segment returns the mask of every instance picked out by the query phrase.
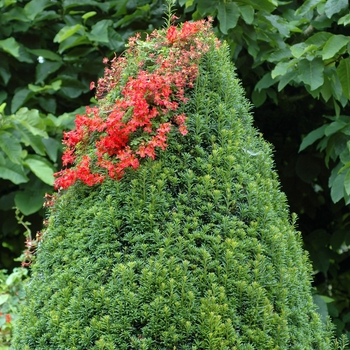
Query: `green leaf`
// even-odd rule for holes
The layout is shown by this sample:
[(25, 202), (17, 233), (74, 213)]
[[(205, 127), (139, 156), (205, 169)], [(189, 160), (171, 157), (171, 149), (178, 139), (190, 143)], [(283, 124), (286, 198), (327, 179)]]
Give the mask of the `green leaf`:
[(6, 179), (11, 181), (12, 183), (17, 184), (25, 183), (29, 181), (28, 177), (26, 175), (22, 166), (22, 165), (15, 164), (11, 162), (11, 161), (7, 159), (5, 164), (0, 164), (0, 178)]
[(325, 7), (325, 13), (328, 18), (331, 18), (334, 14), (338, 14), (339, 13), (343, 10), (347, 9), (349, 5), (348, 2), (348, 0), (327, 0)]
[(311, 145), (317, 140), (323, 137), (324, 136), (324, 132), (326, 128), (328, 125), (326, 124), (312, 131), (306, 136), (304, 138), (299, 148), (298, 152), (300, 152), (307, 148), (307, 147)]
[(29, 167), (32, 172), (40, 179), (45, 183), (51, 186), (53, 185), (54, 181), (54, 171), (51, 164), (44, 158), (37, 156), (29, 156), (24, 160), (23, 164)]
[(329, 186), (331, 189), (331, 197), (334, 203), (336, 203), (340, 201), (344, 196), (344, 181), (346, 173), (344, 172), (342, 173), (337, 175), (334, 179), (334, 181), (331, 181), (331, 177), (329, 180)]
[(55, 72), (61, 67), (63, 63), (61, 62), (56, 62), (46, 61), (42, 63), (39, 63), (36, 67), (36, 84), (44, 82), (45, 79), (51, 74)]
[(0, 67), (0, 76), (1, 76), (3, 80), (6, 86), (11, 77), (11, 71), (9, 67), (8, 60), (7, 62), (7, 57), (2, 57), (2, 61)]
[(295, 58), (300, 58), (304, 53), (309, 45), (304, 42), (290, 46), (290, 50), (292, 54)]
[(344, 184), (345, 192), (348, 194), (346, 195), (350, 195), (350, 171), (349, 169), (346, 173), (344, 180)]
[(61, 143), (55, 139), (51, 138), (44, 138), (46, 139), (42, 139), (42, 141), (45, 147), (46, 151), (46, 152), (51, 160), (54, 162), (58, 161), (57, 160), (58, 155), (58, 151), (61, 147)]
[(300, 74), (299, 76), (304, 83), (310, 86), (311, 90), (311, 91), (315, 90), (323, 84), (324, 80), (323, 72), (324, 70), (324, 66), (323, 62), (321, 58), (316, 58), (311, 61), (304, 59), (303, 60), (299, 62), (298, 67)]
[(45, 138), (48, 137), (48, 136), (45, 130), (45, 124), (43, 120), (39, 115), (39, 111), (35, 109), (29, 110), (28, 108), (24, 107), (19, 110), (14, 117), (15, 122), (19, 122), (25, 127), (34, 135), (38, 135)]
[(239, 6), (239, 10), (241, 14), (242, 17), (247, 24), (252, 24), (254, 20), (254, 15), (255, 11), (253, 7), (250, 5), (242, 5), (244, 6)]
[(334, 134), (343, 128), (347, 125), (349, 124), (345, 122), (340, 120), (337, 120), (331, 123), (326, 127), (324, 132), (326, 136), (330, 136), (330, 135)]
[(265, 102), (267, 97), (266, 92), (265, 90), (253, 90), (252, 97), (251, 95), (253, 105), (256, 107), (258, 107), (260, 106)]
[(255, 9), (259, 10), (260, 11), (264, 11), (269, 13), (273, 12), (278, 5), (278, 2), (274, 0), (242, 0), (239, 2), (244, 3), (250, 5)]
[(0, 297), (0, 305), (1, 305), (8, 301), (8, 300), (10, 296), (7, 292), (6, 294), (1, 294)]
[(341, 60), (337, 68), (337, 74), (339, 78), (342, 87), (342, 91), (346, 98), (350, 100), (350, 58), (346, 58)]
[(223, 34), (228, 34), (228, 30), (233, 28), (236, 26), (239, 16), (239, 9), (237, 4), (233, 2), (220, 2), (218, 8), (218, 15), (217, 17), (219, 21), (220, 25), (220, 29)]
[(281, 35), (287, 37), (289, 36), (290, 32), (286, 22), (284, 21), (282, 17), (275, 15), (271, 15), (265, 15), (265, 19), (266, 19), (269, 21), (273, 28), (276, 28)]
[(79, 31), (83, 31), (84, 27), (80, 24), (77, 24), (73, 26), (66, 26), (61, 29), (55, 36), (53, 41), (56, 42), (60, 43), (69, 38), (73, 35)]
[(200, 0), (202, 1), (198, 1), (197, 8), (197, 9), (199, 13), (202, 17), (214, 11), (217, 7), (217, 2), (216, 2), (212, 0)]
[(90, 7), (97, 7), (101, 9), (103, 11), (108, 11), (110, 4), (109, 6), (109, 2), (105, 3), (99, 1), (87, 0), (64, 0), (62, 5), (65, 11), (69, 10), (75, 7), (79, 7), (83, 6)]
[(255, 88), (255, 90), (260, 91), (263, 89), (265, 89), (273, 85), (277, 81), (271, 77), (271, 73), (269, 72), (262, 77), (256, 85)]
[(44, 146), (42, 137), (38, 135), (33, 135), (26, 126), (19, 122), (16, 126), (21, 136), (21, 142), (22, 142), (27, 146), (32, 147), (36, 154), (43, 155), (45, 155), (45, 148)]
[(104, 42), (109, 42), (108, 32), (108, 28), (111, 27), (113, 23), (112, 20), (101, 20), (92, 26), (92, 28), (91, 32), (87, 34), (87, 36), (91, 41)]
[(340, 25), (342, 25), (347, 26), (350, 22), (350, 14), (348, 14), (344, 16), (339, 19), (337, 23)]
[(27, 189), (27, 190), (19, 192), (16, 193), (14, 200), (15, 200), (15, 204), (24, 215), (30, 215), (38, 211), (43, 207), (44, 199), (44, 194), (41, 192), (35, 191), (31, 191)]
[(4, 40), (0, 40), (0, 49), (1, 49), (6, 52), (17, 58), (19, 57), (19, 52), (20, 46), (13, 37), (11, 37)]
[(11, 113), (15, 113), (30, 97), (34, 95), (34, 93), (30, 90), (27, 88), (22, 88), (15, 93), (11, 102)]
[(8, 157), (10, 161), (16, 164), (21, 164), (21, 158), (22, 148), (18, 140), (10, 133), (4, 131), (0, 131), (0, 150), (2, 150)]
[(317, 309), (316, 309), (321, 318), (321, 319), (325, 324), (329, 315), (328, 314), (328, 310), (327, 305), (322, 296), (318, 295), (313, 295), (313, 300), (316, 305), (317, 305)]
[(288, 72), (282, 76), (281, 76), (280, 80), (278, 84), (278, 91), (280, 91), (288, 84), (296, 78), (298, 77), (298, 72), (295, 68), (294, 70)]
[(61, 56), (60, 56), (52, 51), (44, 49), (31, 49), (33, 50), (27, 49), (27, 51), (39, 57), (39, 56), (45, 58), (43, 59), (48, 59), (52, 61), (60, 61), (62, 60)]
[(78, 80), (69, 76), (59, 76), (59, 77), (62, 81), (62, 86), (60, 90), (63, 93), (70, 98), (75, 98), (79, 96), (84, 92), (85, 92), (89, 91), (89, 87)]
[(25, 5), (24, 10), (25, 13), (30, 20), (34, 20), (37, 15), (43, 11), (46, 7), (51, 6), (53, 5), (51, 1), (49, 0), (33, 0), (31, 1)]
[(278, 63), (275, 67), (271, 72), (271, 76), (273, 80), (274, 79), (279, 76), (282, 75), (286, 74), (289, 69), (293, 64), (293, 61), (289, 61), (285, 62), (282, 62)]
[(86, 21), (89, 17), (90, 18), (96, 15), (98, 13), (95, 11), (91, 11), (86, 13), (81, 17)]
[(318, 0), (307, 0), (305, 1), (304, 1), (302, 6), (301, 6), (295, 11), (295, 15), (299, 16), (303, 16), (308, 13), (312, 10), (319, 5), (320, 1)]
[(323, 46), (330, 37), (334, 35), (328, 32), (317, 32), (317, 33), (310, 36), (305, 42), (308, 45), (315, 45), (320, 48), (322, 46)]
[(350, 42), (350, 37), (349, 37), (342, 35), (332, 35), (328, 40), (324, 46), (322, 52), (322, 57), (324, 60), (332, 58), (343, 48)]

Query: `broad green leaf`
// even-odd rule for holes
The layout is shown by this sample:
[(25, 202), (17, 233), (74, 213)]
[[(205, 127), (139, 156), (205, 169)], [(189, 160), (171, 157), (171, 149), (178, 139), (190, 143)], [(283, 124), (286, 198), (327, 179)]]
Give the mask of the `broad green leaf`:
[[(6, 86), (11, 77), (11, 70), (8, 63), (7, 57), (2, 57), (2, 61), (0, 65), (0, 76), (3, 80)], [(11, 61), (11, 60), (12, 59), (8, 60)]]
[(43, 207), (44, 199), (44, 195), (42, 192), (26, 190), (26, 191), (17, 192), (14, 199), (15, 200), (15, 204), (24, 215), (30, 215), (38, 211)]
[(346, 174), (347, 173), (343, 172), (335, 176), (334, 181), (331, 181), (331, 177), (329, 180), (329, 186), (331, 189), (331, 197), (334, 203), (336, 203), (340, 201), (344, 196), (344, 181)]
[(56, 112), (57, 107), (57, 103), (56, 98), (47, 96), (43, 97), (38, 97), (39, 105), (47, 112), (55, 114)]
[(79, 31), (83, 31), (84, 27), (80, 24), (77, 24), (73, 26), (66, 26), (61, 29), (55, 36), (53, 41), (56, 42), (60, 43), (69, 38), (73, 35)]
[(326, 323), (328, 316), (328, 310), (327, 305), (322, 296), (318, 295), (313, 295), (313, 300), (317, 307), (316, 312), (320, 315), (321, 319), (324, 323)]
[(112, 51), (117, 52), (121, 52), (125, 47), (125, 42), (122, 36), (111, 27), (109, 27), (108, 30), (108, 35), (109, 39), (108, 46)]
[(49, 0), (33, 0), (31, 1), (25, 5), (24, 10), (27, 16), (30, 20), (34, 20), (36, 16), (40, 13), (47, 7), (53, 5), (51, 1)]
[(344, 16), (339, 19), (337, 23), (340, 25), (342, 25), (347, 26), (350, 22), (350, 14), (348, 14)]
[(296, 69), (292, 69), (294, 70), (288, 72), (282, 76), (281, 75), (280, 80), (278, 84), (278, 91), (280, 91), (288, 84), (292, 81), (296, 79), (298, 76), (298, 72)]
[(330, 37), (334, 35), (328, 32), (317, 32), (309, 37), (305, 42), (308, 45), (315, 45), (320, 48), (322, 46), (323, 46)]
[(337, 68), (337, 73), (342, 87), (342, 91), (346, 98), (350, 100), (350, 58), (346, 58), (341, 60)]
[(233, 2), (220, 2), (218, 8), (218, 15), (217, 17), (219, 21), (220, 25), (220, 29), (223, 34), (228, 34), (228, 30), (233, 28), (236, 26), (239, 16), (239, 9), (237, 4)]
[(86, 13), (81, 17), (86, 21), (89, 17), (90, 18), (96, 15), (98, 13), (95, 11), (91, 11)]
[(350, 195), (350, 171), (349, 169), (346, 173), (344, 180), (344, 184), (345, 192), (348, 194), (346, 195)]
[(62, 59), (62, 57), (52, 51), (44, 49), (31, 49), (33, 50), (27, 49), (27, 51), (39, 57), (39, 56), (45, 58), (43, 59), (48, 59), (52, 61), (61, 61)]
[(39, 111), (35, 109), (29, 110), (28, 108), (24, 107), (19, 110), (14, 117), (15, 121), (18, 121), (24, 126), (34, 135), (38, 135), (42, 137), (48, 137), (48, 136), (45, 130), (45, 124), (43, 120), (39, 115)]
[(265, 89), (273, 85), (276, 81), (275, 79), (272, 79), (271, 74), (272, 73), (268, 72), (262, 77), (256, 85), (255, 88), (255, 90), (260, 91), (263, 89)]
[(21, 164), (21, 156), (22, 148), (19, 141), (10, 133), (4, 131), (0, 131), (0, 150), (2, 150), (8, 157), (10, 161), (16, 164)]
[(239, 2), (250, 5), (255, 9), (262, 11), (265, 11), (269, 13), (273, 12), (278, 5), (278, 2), (274, 0), (242, 0)]
[(324, 134), (327, 136), (329, 136), (337, 132), (343, 128), (347, 125), (349, 124), (345, 122), (340, 120), (336, 120), (328, 125), (325, 129)]
[(1, 49), (6, 52), (17, 58), (19, 57), (19, 52), (20, 46), (13, 37), (11, 37), (4, 40), (0, 40), (0, 49)]
[(323, 98), (326, 102), (330, 99), (333, 94), (332, 86), (328, 75), (325, 74), (324, 84), (322, 86), (320, 92)]
[(30, 97), (34, 95), (34, 93), (30, 90), (27, 88), (22, 88), (15, 93), (11, 102), (11, 113), (15, 113)]
[(73, 35), (62, 42), (60, 43), (58, 52), (61, 54), (65, 51), (71, 48), (81, 45), (91, 45), (91, 41), (88, 39), (86, 35), (76, 34)]
[(327, 0), (325, 7), (325, 13), (328, 18), (330, 18), (335, 14), (339, 13), (343, 10), (347, 9), (349, 7), (348, 0)]
[(109, 7), (110, 6), (108, 0), (106, 3), (98, 1), (88, 0), (64, 0), (62, 5), (66, 12), (68, 9), (70, 10), (75, 7), (79, 7), (83, 6), (90, 7), (97, 7), (104, 11), (108, 11)]
[(109, 42), (108, 32), (108, 28), (111, 27), (113, 23), (112, 20), (101, 20), (92, 26), (92, 28), (91, 32), (87, 34), (87, 36), (91, 41), (104, 42)]
[(266, 92), (265, 90), (253, 90), (252, 97), (251, 95), (253, 105), (256, 107), (258, 107), (260, 106), (265, 102), (267, 97)]
[(271, 15), (265, 15), (265, 19), (266, 19), (271, 23), (272, 27), (276, 28), (281, 35), (285, 37), (288, 37), (290, 33), (287, 23), (285, 23), (283, 18), (279, 16), (270, 14)]
[(208, 15), (218, 7), (217, 1), (209, 0), (200, 0), (202, 1), (198, 1), (197, 8), (197, 10), (201, 16)]
[(350, 42), (350, 37), (349, 37), (342, 35), (332, 35), (328, 40), (324, 46), (322, 52), (322, 57), (324, 60), (332, 58), (343, 48)]
[(254, 20), (254, 14), (255, 10), (254, 9), (251, 5), (242, 5), (244, 6), (239, 6), (239, 10), (240, 12), (242, 17), (247, 24), (252, 24)]
[(292, 66), (293, 62), (291, 61), (287, 61), (289, 62), (282, 62), (278, 63), (275, 67), (271, 72), (271, 77), (274, 79), (279, 76), (282, 75), (286, 74), (289, 69)]
[(291, 51), (289, 47), (285, 47), (285, 48), (277, 50), (275, 50), (267, 56), (266, 60), (269, 62), (280, 62), (285, 59), (287, 59), (291, 57)]
[(321, 58), (316, 58), (311, 61), (305, 59), (299, 62), (298, 67), (300, 73), (299, 75), (301, 80), (306, 84), (310, 86), (311, 90), (315, 90), (323, 84), (324, 80), (323, 72), (324, 70), (324, 66), (323, 62)]
[(8, 300), (10, 296), (10, 294), (6, 294), (8, 293), (4, 294), (1, 294), (0, 297), (0, 305), (1, 305), (8, 301)]
[(75, 98), (79, 96), (84, 92), (85, 92), (89, 91), (89, 87), (78, 80), (73, 78), (69, 76), (59, 76), (59, 77), (62, 81), (62, 85), (60, 91), (70, 98)]
[(63, 63), (61, 62), (56, 62), (46, 61), (42, 63), (41, 63), (36, 66), (36, 84), (44, 82), (45, 79), (51, 74), (55, 72), (61, 67)]
[(320, 2), (320, 0), (307, 0), (303, 2), (303, 5), (298, 8), (295, 12), (296, 16), (297, 15), (303, 16), (308, 13), (316, 7)]
[(54, 182), (54, 171), (51, 164), (44, 158), (37, 156), (38, 157), (32, 156), (28, 156), (23, 162), (24, 165), (28, 166), (33, 173), (40, 179), (45, 183), (52, 186)]
[(12, 183), (17, 184), (25, 183), (29, 181), (29, 180), (25, 173), (22, 165), (15, 164), (8, 160), (7, 160), (5, 164), (0, 164), (0, 178), (6, 179), (11, 181)]
[(329, 125), (322, 125), (322, 126), (312, 131), (306, 136), (303, 139), (298, 152), (300, 152), (305, 149), (309, 146), (311, 145), (317, 140), (321, 138), (326, 135), (324, 134), (326, 127)]
[(55, 139), (54, 139), (50, 137), (50, 138), (41, 139), (45, 147), (46, 151), (46, 152), (51, 160), (54, 162), (56, 162), (58, 157), (58, 151), (61, 147), (61, 143)]
[(304, 53), (309, 45), (304, 42), (290, 46), (290, 50), (292, 54), (295, 58), (300, 58)]
[(45, 155), (45, 149), (42, 136), (37, 135), (33, 135), (27, 127), (22, 122), (18, 122), (16, 126), (21, 136), (21, 142), (25, 144), (25, 146), (27, 146), (32, 147), (36, 154), (43, 155)]

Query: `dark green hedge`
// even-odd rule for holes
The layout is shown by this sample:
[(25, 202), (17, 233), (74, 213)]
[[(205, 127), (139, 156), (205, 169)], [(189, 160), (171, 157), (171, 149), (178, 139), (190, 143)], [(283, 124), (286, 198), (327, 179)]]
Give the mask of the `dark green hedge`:
[(154, 161), (147, 161), (136, 171), (131, 171), (119, 182), (108, 180), (93, 189), (78, 183), (61, 195), (51, 213), (45, 234), (32, 270), (32, 277), (27, 290), (28, 299), (17, 325), (13, 346), (16, 350), (31, 349), (147, 349), (152, 350), (219, 349), (331, 349), (331, 333), (315, 311), (311, 293), (309, 261), (303, 249), (274, 170), (270, 147), (252, 126), (249, 103), (245, 100), (243, 91), (230, 63), (227, 47), (223, 45), (220, 49), (209, 52), (201, 62), (198, 81), (185, 108), (189, 133), (185, 137), (174, 131), (169, 140), (169, 147)]

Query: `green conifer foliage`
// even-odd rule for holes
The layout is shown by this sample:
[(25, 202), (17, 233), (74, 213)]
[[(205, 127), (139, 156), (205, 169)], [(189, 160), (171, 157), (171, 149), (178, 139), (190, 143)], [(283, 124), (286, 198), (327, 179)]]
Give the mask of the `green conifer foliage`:
[(328, 326), (321, 321), (312, 300), (308, 257), (302, 249), (299, 235), (296, 231), (274, 169), (271, 148), (252, 126), (251, 107), (235, 74), (226, 44), (218, 46), (208, 37), (209, 51), (200, 59), (199, 72), (194, 87), (185, 93), (189, 100), (179, 108), (187, 117), (187, 136), (174, 129), (169, 133), (166, 150), (158, 150), (156, 159), (144, 158), (137, 169), (126, 169), (123, 177), (118, 180), (107, 178), (101, 183), (89, 186), (78, 181), (60, 194), (50, 212), (49, 221), (32, 267), (32, 277), (27, 289), (28, 297), (16, 326), (13, 349), (59, 350), (78, 349), (219, 350), (332, 349), (332, 334)]

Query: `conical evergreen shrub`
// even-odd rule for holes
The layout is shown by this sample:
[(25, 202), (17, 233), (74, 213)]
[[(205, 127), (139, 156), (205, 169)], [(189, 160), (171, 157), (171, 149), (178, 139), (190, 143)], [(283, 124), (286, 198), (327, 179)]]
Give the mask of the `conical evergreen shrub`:
[(19, 350), (29, 349), (46, 350), (86, 349), (213, 350), (332, 349), (332, 331), (320, 319), (312, 300), (310, 264), (295, 228), (273, 167), (271, 149), (252, 125), (251, 107), (234, 72), (227, 46), (216, 41), (207, 22), (194, 22), (156, 32), (145, 41), (135, 38), (130, 41), (130, 48), (123, 57), (114, 59), (99, 83), (97, 94), (100, 100), (98, 107), (88, 109), (86, 116), (78, 116), (75, 130), (65, 135), (64, 163), (72, 166), (59, 173), (55, 185), (62, 188), (51, 207), (47, 226), (41, 236), (32, 269), (32, 277), (27, 288), (28, 297), (17, 323), (13, 348)]

